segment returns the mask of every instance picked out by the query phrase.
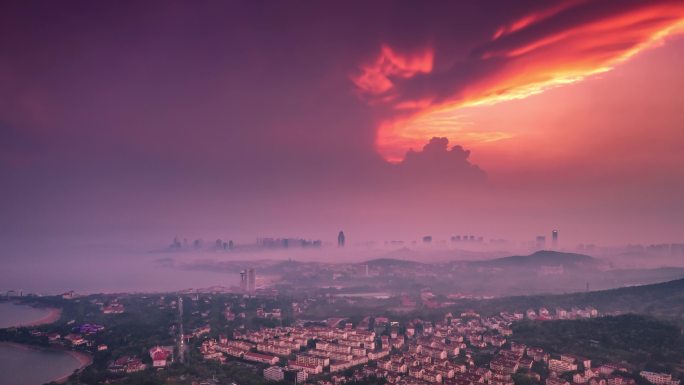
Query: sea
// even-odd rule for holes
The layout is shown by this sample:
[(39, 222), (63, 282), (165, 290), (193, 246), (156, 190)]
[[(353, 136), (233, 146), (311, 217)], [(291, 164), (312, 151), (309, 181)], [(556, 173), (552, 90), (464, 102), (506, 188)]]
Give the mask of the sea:
[(65, 352), (61, 351), (46, 349), (38, 349), (16, 345), (0, 343), (0, 385), (38, 385), (46, 383), (70, 374), (80, 366), (79, 360)]
[[(35, 348), (19, 345), (0, 342), (0, 385), (39, 385), (70, 374), (80, 366), (79, 361), (74, 357), (62, 351)], [(37, 321), (43, 318), (49, 313), (49, 309), (35, 308), (30, 306), (17, 304), (10, 302), (0, 302), (0, 328), (5, 328)]]
[(49, 315), (50, 309), (44, 308), (37, 308), (30, 306), (15, 304), (11, 302), (0, 302), (0, 328), (5, 328), (28, 323), (39, 320)]

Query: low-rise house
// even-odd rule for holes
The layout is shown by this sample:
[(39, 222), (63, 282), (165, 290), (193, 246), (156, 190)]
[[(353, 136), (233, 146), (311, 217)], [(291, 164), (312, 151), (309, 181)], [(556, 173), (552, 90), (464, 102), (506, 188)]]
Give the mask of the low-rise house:
[(169, 347), (155, 346), (149, 350), (149, 354), (153, 364), (152, 366), (155, 368), (162, 368), (166, 366), (169, 360), (171, 360), (173, 356), (173, 347)]
[(103, 307), (101, 311), (105, 314), (120, 314), (124, 313), (125, 309), (125, 308), (122, 304), (118, 303), (115, 302)]
[(109, 371), (117, 373), (132, 373), (141, 371), (145, 369), (146, 365), (139, 359), (135, 357), (123, 356), (109, 364), (108, 369)]
[(250, 352), (247, 352), (243, 354), (242, 358), (249, 361), (257, 362), (262, 363), (266, 363), (272, 365), (276, 365), (280, 359), (276, 356)]
[(64, 337), (64, 339), (70, 342), (72, 346), (78, 346), (86, 343), (87, 341), (79, 334), (71, 333)]

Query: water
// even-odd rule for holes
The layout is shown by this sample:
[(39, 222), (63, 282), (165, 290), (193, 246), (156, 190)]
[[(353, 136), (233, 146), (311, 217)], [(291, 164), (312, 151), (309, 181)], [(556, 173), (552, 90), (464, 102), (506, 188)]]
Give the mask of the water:
[(50, 313), (50, 309), (39, 308), (23, 305), (19, 305), (9, 302), (0, 302), (0, 328), (4, 328), (21, 325), (37, 321), (45, 317)]
[(0, 343), (0, 385), (36, 385), (43, 384), (70, 374), (81, 366), (79, 361), (74, 357), (65, 352), (49, 350), (41, 350), (20, 346)]

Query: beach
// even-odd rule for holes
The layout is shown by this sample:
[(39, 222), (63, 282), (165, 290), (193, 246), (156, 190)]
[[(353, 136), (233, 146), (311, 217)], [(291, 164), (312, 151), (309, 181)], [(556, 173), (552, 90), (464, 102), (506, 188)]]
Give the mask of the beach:
[[(79, 363), (79, 367), (74, 371), (80, 371), (92, 364), (93, 358), (91, 355), (81, 352), (69, 350), (64, 351), (76, 359), (77, 359)], [(53, 380), (58, 383), (63, 383), (67, 381), (70, 376), (75, 372), (71, 371), (73, 372), (67, 373), (63, 376)]]
[(36, 326), (50, 324), (56, 322), (61, 316), (62, 310), (57, 308), (50, 308), (48, 314), (41, 318), (37, 320), (22, 323), (16, 326), (27, 327)]

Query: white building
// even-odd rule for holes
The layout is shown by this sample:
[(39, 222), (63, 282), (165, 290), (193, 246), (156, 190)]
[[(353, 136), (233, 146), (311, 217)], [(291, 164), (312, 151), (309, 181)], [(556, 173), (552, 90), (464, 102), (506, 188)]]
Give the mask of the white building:
[(283, 369), (280, 367), (276, 366), (272, 366), (265, 369), (264, 368), (263, 374), (264, 378), (269, 381), (281, 381), (283, 380), (285, 375)]
[(641, 376), (651, 383), (657, 385), (680, 385), (680, 380), (673, 379), (670, 374), (653, 372), (643, 371), (639, 373)]

